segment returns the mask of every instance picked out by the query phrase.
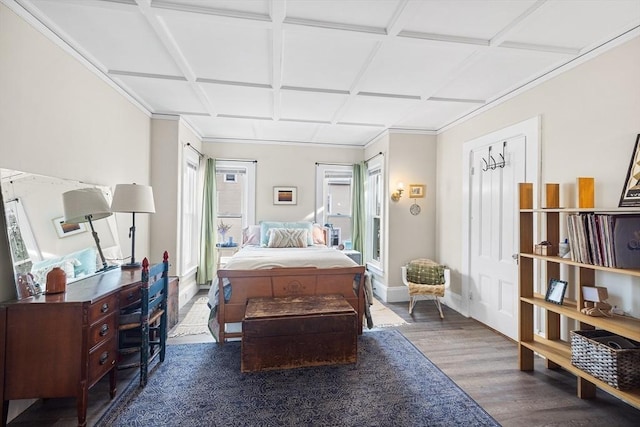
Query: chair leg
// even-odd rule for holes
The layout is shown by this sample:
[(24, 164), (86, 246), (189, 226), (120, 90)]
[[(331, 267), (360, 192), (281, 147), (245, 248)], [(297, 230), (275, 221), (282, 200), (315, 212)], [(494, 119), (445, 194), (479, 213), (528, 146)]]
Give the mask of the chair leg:
[(412, 314), (413, 309), (417, 301), (416, 297), (412, 296), (410, 296), (409, 305), (409, 314)]
[(439, 312), (441, 320), (442, 319), (444, 319), (444, 317), (441, 306), (440, 302), (438, 297), (437, 296), (433, 298), (435, 298), (435, 302)]

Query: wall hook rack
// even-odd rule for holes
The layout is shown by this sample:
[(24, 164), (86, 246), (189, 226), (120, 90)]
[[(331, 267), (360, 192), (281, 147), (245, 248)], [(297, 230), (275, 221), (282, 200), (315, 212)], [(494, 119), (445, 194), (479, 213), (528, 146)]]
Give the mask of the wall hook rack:
[(488, 153), (488, 158), (482, 158), (484, 165), (482, 168), (483, 171), (494, 170), (498, 168), (504, 168), (506, 165), (504, 154), (506, 145), (506, 141), (503, 141), (502, 153), (498, 153), (501, 159), (498, 163), (492, 154), (492, 146), (489, 146)]

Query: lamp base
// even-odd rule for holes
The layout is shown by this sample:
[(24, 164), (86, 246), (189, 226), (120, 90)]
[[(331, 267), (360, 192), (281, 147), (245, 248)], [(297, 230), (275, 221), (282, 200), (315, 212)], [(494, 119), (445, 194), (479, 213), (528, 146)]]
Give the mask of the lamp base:
[(124, 270), (133, 269), (137, 269), (141, 268), (141, 264), (139, 262), (135, 262), (133, 263), (123, 264), (119, 267)]

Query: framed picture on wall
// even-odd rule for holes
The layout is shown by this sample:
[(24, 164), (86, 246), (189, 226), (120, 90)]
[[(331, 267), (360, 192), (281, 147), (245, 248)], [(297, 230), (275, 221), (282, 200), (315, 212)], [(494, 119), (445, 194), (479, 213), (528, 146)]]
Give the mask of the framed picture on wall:
[(58, 236), (60, 238), (66, 237), (85, 232), (86, 228), (84, 223), (74, 224), (64, 224), (64, 217), (59, 217), (52, 220)]
[(425, 185), (417, 184), (410, 184), (409, 187), (409, 197), (412, 198), (424, 198), (425, 196)]
[(297, 205), (297, 187), (274, 187), (274, 191), (273, 198), (274, 196), (273, 204), (278, 205)]
[(640, 134), (638, 134), (636, 140), (629, 167), (619, 204), (619, 207), (633, 207), (640, 206)]

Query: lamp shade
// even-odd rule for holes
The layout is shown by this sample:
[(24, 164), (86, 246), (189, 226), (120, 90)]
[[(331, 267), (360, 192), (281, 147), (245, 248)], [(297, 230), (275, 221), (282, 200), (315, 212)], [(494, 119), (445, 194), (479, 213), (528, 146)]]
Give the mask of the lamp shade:
[(109, 205), (100, 189), (96, 188), (84, 188), (68, 191), (63, 194), (63, 204), (65, 223), (76, 224), (86, 222), (90, 219), (95, 220), (101, 219), (112, 215)]
[(111, 207), (111, 212), (149, 213), (155, 213), (155, 208), (152, 187), (144, 185), (132, 184), (117, 184), (114, 191), (114, 195)]

